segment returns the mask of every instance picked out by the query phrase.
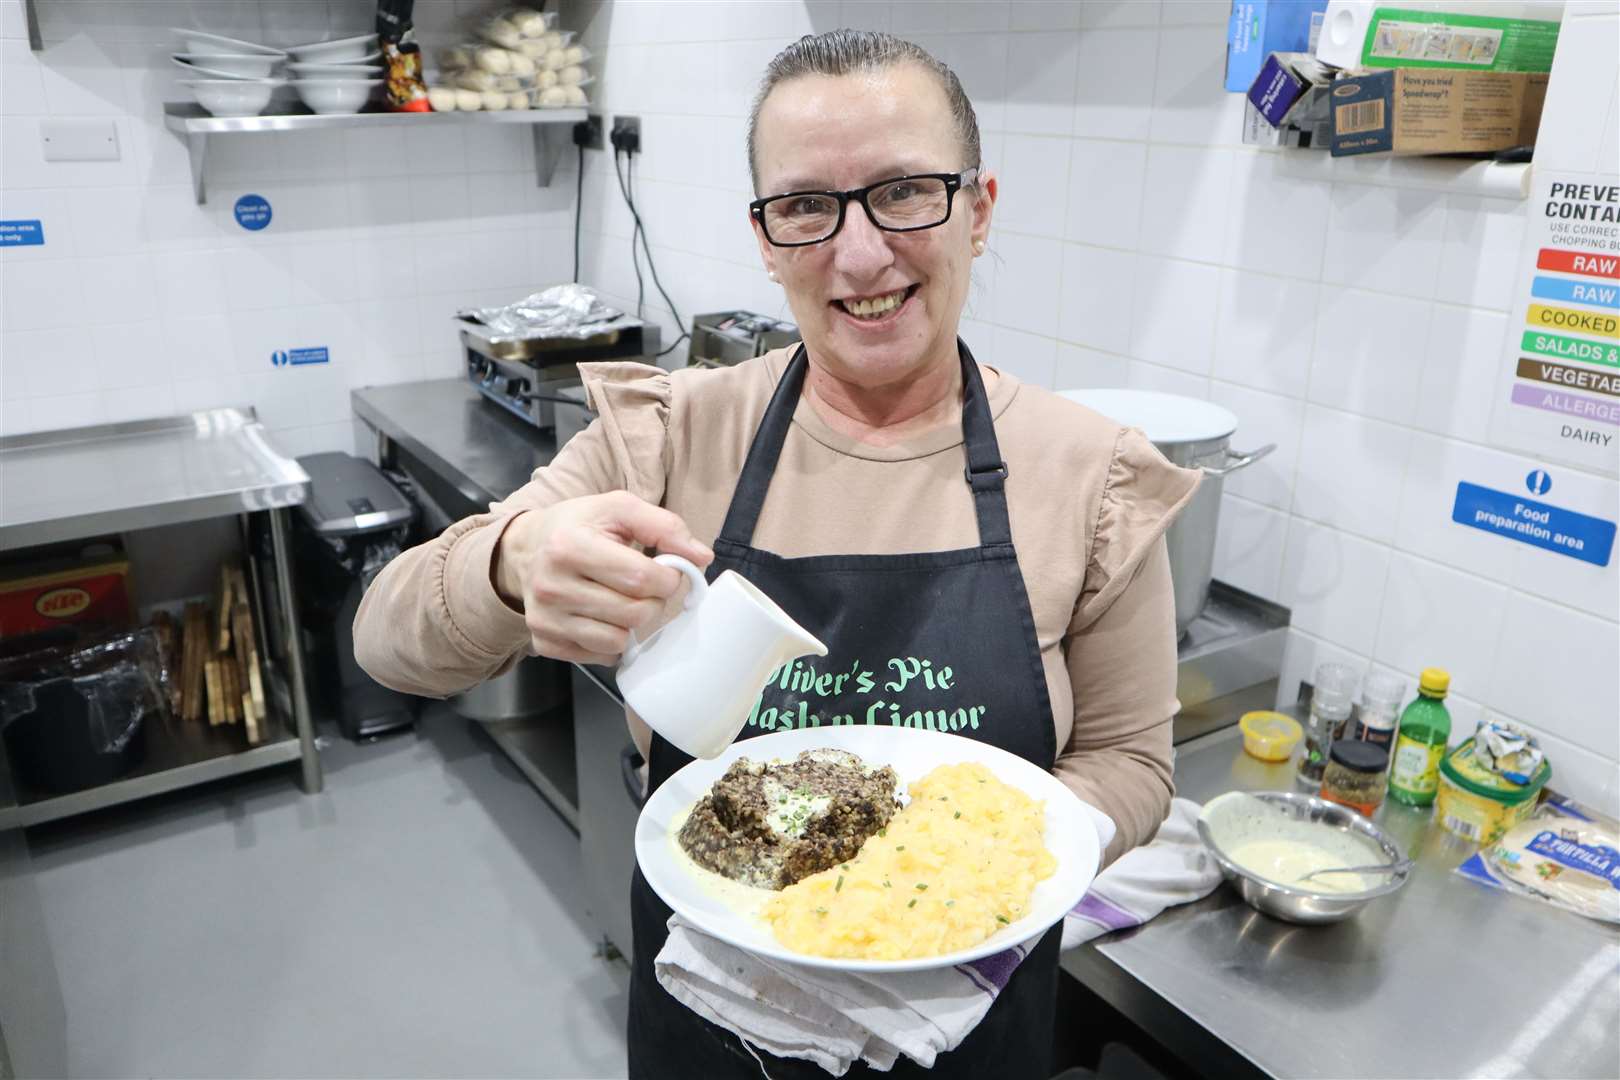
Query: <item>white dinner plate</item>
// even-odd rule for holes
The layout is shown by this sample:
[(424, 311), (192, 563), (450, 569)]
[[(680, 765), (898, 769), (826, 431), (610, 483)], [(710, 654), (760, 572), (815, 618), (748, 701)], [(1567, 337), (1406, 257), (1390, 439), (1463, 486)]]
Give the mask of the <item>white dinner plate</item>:
[[(671, 777), (645, 802), (635, 832), (635, 852), (641, 872), (654, 891), (690, 925), (716, 938), (760, 956), (809, 968), (876, 973), (924, 970), (960, 964), (994, 954), (1034, 938), (1058, 922), (1083, 897), (1097, 871), (1100, 855), (1097, 835), (1078, 798), (1053, 775), (1006, 751), (959, 735), (895, 727), (838, 726), (779, 732), (738, 741), (713, 760), (694, 760)], [(791, 760), (803, 749), (838, 748), (857, 754), (870, 766), (892, 765), (900, 780), (901, 791), (939, 765), (973, 762), (986, 766), (999, 780), (1045, 803), (1045, 844), (1058, 861), (1054, 874), (1035, 886), (1029, 912), (976, 946), (937, 956), (888, 961), (837, 959), (797, 953), (779, 943), (763, 919), (743, 917), (696, 879), (679, 858), (671, 824), (705, 793), (737, 758), (747, 756), (756, 761)]]

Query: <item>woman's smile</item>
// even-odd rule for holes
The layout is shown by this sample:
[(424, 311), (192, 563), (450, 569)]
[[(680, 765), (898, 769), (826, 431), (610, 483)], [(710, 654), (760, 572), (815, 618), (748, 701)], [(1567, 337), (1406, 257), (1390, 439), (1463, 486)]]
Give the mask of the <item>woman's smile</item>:
[(841, 313), (847, 321), (856, 325), (864, 332), (886, 331), (892, 329), (915, 306), (910, 303), (920, 287), (915, 283), (881, 293), (870, 293), (839, 298), (831, 302), (831, 306)]

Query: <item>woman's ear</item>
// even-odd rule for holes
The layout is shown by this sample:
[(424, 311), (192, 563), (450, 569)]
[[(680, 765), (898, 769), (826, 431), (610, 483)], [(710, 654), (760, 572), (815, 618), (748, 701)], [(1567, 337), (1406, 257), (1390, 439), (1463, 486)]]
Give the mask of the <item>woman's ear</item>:
[(994, 204), (998, 196), (998, 177), (992, 172), (984, 170), (973, 190), (972, 221), (970, 235), (971, 242), (975, 250), (980, 250), (987, 240)]

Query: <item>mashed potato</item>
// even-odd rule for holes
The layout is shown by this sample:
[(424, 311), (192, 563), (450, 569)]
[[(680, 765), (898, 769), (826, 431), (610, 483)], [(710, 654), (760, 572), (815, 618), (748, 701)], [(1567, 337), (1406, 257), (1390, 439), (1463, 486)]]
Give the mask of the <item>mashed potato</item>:
[(1044, 846), (1044, 805), (1000, 781), (981, 764), (942, 765), (910, 786), (911, 802), (892, 819), (886, 829), (869, 838), (854, 859), (790, 885), (765, 904), (761, 913), (783, 946), (808, 954), (838, 958), (888, 960), (938, 955), (975, 945), (1025, 914), (1035, 884), (1054, 873), (1057, 861)]

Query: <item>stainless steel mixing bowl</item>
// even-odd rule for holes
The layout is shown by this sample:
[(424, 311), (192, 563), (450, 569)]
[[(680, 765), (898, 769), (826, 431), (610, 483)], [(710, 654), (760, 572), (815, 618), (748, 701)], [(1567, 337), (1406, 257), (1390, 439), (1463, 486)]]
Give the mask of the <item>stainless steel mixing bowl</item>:
[[(1351, 893), (1318, 891), (1307, 887), (1282, 885), (1262, 877), (1233, 862), (1218, 840), (1221, 813), (1244, 812), (1244, 805), (1230, 801), (1234, 794), (1264, 802), (1262, 813), (1275, 812), (1288, 821), (1304, 822), (1327, 829), (1352, 831), (1362, 837), (1391, 864), (1406, 860), (1398, 844), (1377, 826), (1353, 810), (1314, 796), (1287, 792), (1253, 792), (1224, 795), (1208, 802), (1196, 825), (1201, 839), (1221, 868), (1224, 877), (1251, 906), (1264, 913), (1286, 921), (1304, 924), (1321, 924), (1345, 919), (1377, 898), (1394, 893), (1404, 886), (1410, 874), (1410, 867), (1391, 874), (1369, 890)], [(1379, 861), (1376, 856), (1361, 861), (1370, 865)], [(1211, 811), (1216, 815), (1213, 829)]]

